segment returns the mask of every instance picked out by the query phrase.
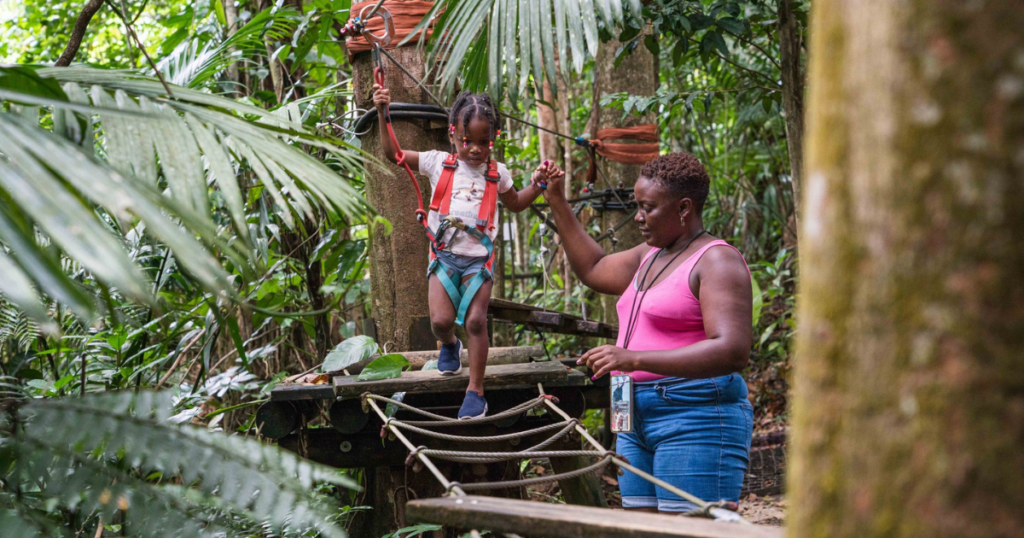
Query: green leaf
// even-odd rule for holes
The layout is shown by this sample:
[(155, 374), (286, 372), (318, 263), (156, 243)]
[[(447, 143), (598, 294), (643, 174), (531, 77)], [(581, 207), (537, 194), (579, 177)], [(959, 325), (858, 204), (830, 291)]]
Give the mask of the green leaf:
[(719, 19), (716, 22), (718, 27), (730, 33), (738, 35), (745, 32), (745, 27), (743, 23), (737, 19), (730, 17)]
[(703, 41), (709, 41), (711, 46), (715, 48), (723, 55), (728, 55), (729, 51), (724, 39), (719, 32), (708, 31), (704, 37), (702, 44), (703, 46)]
[(382, 356), (376, 359), (368, 365), (360, 374), (356, 380), (360, 381), (384, 380), (400, 377), (402, 372), (410, 363), (403, 355), (395, 353)]
[(764, 304), (763, 294), (757, 281), (755, 278), (751, 277), (753, 297), (752, 308), (752, 324), (755, 329), (758, 325)]
[(329, 353), (321, 367), (322, 372), (340, 371), (354, 364), (369, 358), (378, 351), (378, 346), (370, 336), (361, 335), (344, 340), (339, 344)]
[(644, 42), (645, 46), (656, 58), (659, 56), (660, 50), (659, 44), (656, 36), (650, 34), (644, 37)]
[(12, 65), (10, 66), (0, 66), (0, 89), (4, 89), (33, 96), (61, 101), (68, 101), (68, 97), (61, 87), (59, 81), (51, 78), (45, 78), (38, 75), (34, 69), (24, 66)]
[(689, 48), (689, 40), (681, 36), (673, 47), (672, 54), (673, 63), (677, 67), (681, 64), (683, 59)]

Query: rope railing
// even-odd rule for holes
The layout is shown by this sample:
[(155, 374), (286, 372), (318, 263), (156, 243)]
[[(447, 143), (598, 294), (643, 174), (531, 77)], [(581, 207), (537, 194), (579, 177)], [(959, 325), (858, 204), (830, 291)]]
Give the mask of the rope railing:
[[(557, 405), (557, 399), (545, 393), (543, 385), (538, 383), (539, 396), (500, 413), (479, 419), (459, 420), (429, 412), (384, 396), (366, 393), (362, 400), (385, 422), (381, 432), (389, 431), (407, 447), (410, 453), (408, 464), (417, 459), (433, 473), (447, 493), (463, 497), (466, 491), (512, 489), (564, 480), (598, 472), (609, 464), (613, 464), (673, 493), (698, 507), (683, 515), (709, 517), (717, 520), (751, 524), (729, 508), (730, 503), (722, 501), (709, 503), (632, 465), (621, 456), (604, 448), (582, 425), (578, 419), (570, 416)], [(562, 473), (510, 481), (462, 483), (448, 480), (432, 462), (431, 457), (439, 460), (464, 463), (492, 463), (522, 459), (562, 457), (593, 457), (601, 459), (588, 466)], [(564, 420), (544, 426), (503, 435), (476, 437), (433, 432), (429, 427), (481, 424), (498, 421), (542, 406)], [(507, 452), (462, 451), (434, 449), (424, 446), (416, 447), (402, 434), (402, 429), (431, 437), (459, 442), (478, 442), (510, 440), (555, 430), (554, 434), (535, 446), (523, 450)], [(575, 430), (591, 446), (593, 450), (542, 450)], [(381, 410), (377, 402), (385, 402), (432, 420), (404, 421), (389, 417)]]

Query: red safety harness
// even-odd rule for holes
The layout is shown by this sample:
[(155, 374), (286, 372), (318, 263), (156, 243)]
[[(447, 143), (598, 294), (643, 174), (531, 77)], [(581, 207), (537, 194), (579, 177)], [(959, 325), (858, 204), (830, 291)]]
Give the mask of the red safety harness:
[[(457, 154), (449, 154), (443, 164), (443, 169), (433, 193), (429, 210), (438, 212), (440, 221), (444, 221), (449, 214), (451, 201), (453, 194), (452, 190), (454, 173), (458, 166)], [(497, 167), (497, 163), (493, 160), (489, 160), (485, 190), (475, 225), (483, 234), (494, 229), (494, 220), (498, 197), (497, 188), (500, 177)]]

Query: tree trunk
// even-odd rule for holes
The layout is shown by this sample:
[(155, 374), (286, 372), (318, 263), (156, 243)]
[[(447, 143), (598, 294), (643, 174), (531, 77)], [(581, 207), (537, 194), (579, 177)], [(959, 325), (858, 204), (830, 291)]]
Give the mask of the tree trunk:
[[(571, 133), (570, 114), (568, 99), (568, 89), (562, 78), (557, 78), (558, 95), (557, 100), (552, 91), (549, 80), (544, 80), (541, 94), (544, 102), (555, 105), (554, 109), (546, 104), (538, 104), (538, 121), (540, 126), (556, 132)], [(559, 137), (543, 131), (538, 131), (540, 160), (545, 161), (550, 160), (560, 164), (566, 175), (564, 186), (567, 197), (571, 198), (571, 181), (572, 165), (571, 152), (573, 141), (565, 140), (568, 145), (568, 150)], [(572, 273), (567, 258), (560, 253), (553, 260), (553, 265), (557, 266), (563, 281), (564, 312), (570, 309), (572, 285)], [(560, 238), (556, 235), (553, 242), (560, 243)]]
[[(593, 110), (598, 119), (594, 122), (598, 129), (614, 127), (628, 127), (655, 122), (656, 118), (652, 113), (641, 115), (632, 114), (623, 119), (617, 110), (602, 111), (599, 105), (601, 96), (610, 93), (626, 92), (635, 95), (650, 96), (655, 94), (658, 84), (656, 59), (644, 45), (638, 46), (616, 69), (615, 64), (615, 52), (622, 44), (614, 40), (601, 45), (596, 60)], [(610, 185), (603, 185), (599, 173), (596, 188), (632, 188), (635, 184), (642, 166), (617, 163), (598, 157), (598, 165), (606, 174)], [(627, 223), (602, 244), (609, 253), (627, 250), (639, 244), (643, 241), (637, 226)], [(623, 210), (605, 210), (600, 213), (601, 230), (605, 232), (630, 217), (631, 209)], [(604, 322), (617, 324), (615, 305), (617, 297), (603, 296)]]
[(1024, 528), (1024, 451), (1024, 279), (1024, 182), (1024, 53), (1019, 30), (1024, 27), (1024, 4), (1013, 2), (862, 0), (820, 0), (814, 4), (808, 124), (808, 157), (800, 246), (802, 271), (793, 412), (793, 462), (789, 479), (792, 513), (788, 523), (792, 537), (1019, 536)]
[[(372, 314), (376, 321), (379, 343), (389, 351), (407, 351), (410, 345), (410, 328), (415, 318), (428, 315), (426, 275), (428, 259), (428, 246), (423, 229), (414, 216), (417, 206), (416, 195), (403, 169), (389, 163), (382, 167), (368, 163), (366, 178), (367, 199), (378, 212), (393, 224), (393, 232), (387, 236), (382, 225), (372, 229), (371, 272)], [(445, 124), (427, 125), (422, 120), (396, 121), (394, 128), (401, 147), (419, 151), (434, 150), (450, 151)], [(390, 65), (386, 71), (386, 86), (390, 89), (393, 102), (428, 103), (426, 93), (398, 69)], [(372, 108), (372, 63), (369, 53), (360, 53), (353, 61), (355, 99), (358, 107)], [(390, 52), (418, 78), (424, 76), (423, 52), (414, 47), (401, 47)], [(374, 128), (361, 138), (363, 150), (384, 162), (378, 128)], [(425, 202), (430, 199), (429, 178), (418, 176)]]
[[(225, 37), (230, 37), (238, 30), (241, 25), (238, 19), (238, 9), (235, 4), (235, 0), (225, 0), (222, 2), (224, 10), (226, 25)], [(233, 83), (230, 92), (233, 95), (243, 95), (238, 84), (242, 81), (238, 62), (231, 62), (226, 69), (225, 79)], [(229, 53), (237, 53), (237, 47), (230, 47)]]
[(803, 109), (804, 75), (801, 66), (802, 32), (800, 25), (794, 15), (792, 7), (793, 0), (779, 0), (778, 14), (783, 106), (785, 114), (785, 125), (791, 172), (793, 198), (796, 209), (794, 217), (794, 225), (799, 226), (800, 209), (799, 204), (802, 181), (804, 115)]

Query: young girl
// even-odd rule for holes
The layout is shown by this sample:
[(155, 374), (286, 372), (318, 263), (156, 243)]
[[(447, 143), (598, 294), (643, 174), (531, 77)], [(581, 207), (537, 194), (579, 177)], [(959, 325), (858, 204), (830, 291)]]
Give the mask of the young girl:
[[(432, 193), (427, 225), (436, 237), (431, 249), (432, 262), (428, 271), (430, 316), (433, 333), (442, 343), (438, 361), (440, 375), (454, 375), (460, 372), (462, 343), (454, 335), (455, 322), (463, 324), (469, 336), (470, 383), (458, 416), (462, 420), (483, 416), (488, 412), (482, 384), (488, 351), (487, 312), (492, 284), (490, 269), (493, 258), (493, 242), (497, 229), (496, 196), (512, 212), (524, 211), (542, 192), (541, 184), (565, 174), (557, 166), (546, 161), (533, 172), (530, 185), (519, 191), (515, 189), (509, 172), (505, 166), (490, 159), (494, 141), (499, 132), (496, 109), (487, 95), (464, 92), (457, 97), (449, 113), (449, 138), (454, 150), (453, 154), (437, 151), (405, 151), (405, 161), (409, 166), (430, 178)], [(397, 150), (387, 133), (385, 122), (379, 121), (384, 154), (394, 163)], [(375, 84), (373, 100), (382, 119), (384, 106), (390, 103), (390, 91)]]

